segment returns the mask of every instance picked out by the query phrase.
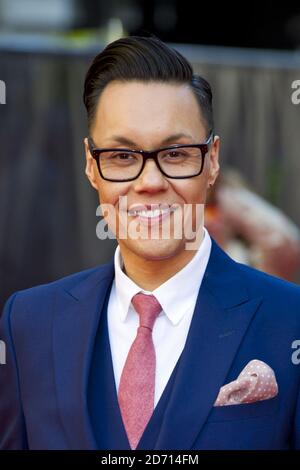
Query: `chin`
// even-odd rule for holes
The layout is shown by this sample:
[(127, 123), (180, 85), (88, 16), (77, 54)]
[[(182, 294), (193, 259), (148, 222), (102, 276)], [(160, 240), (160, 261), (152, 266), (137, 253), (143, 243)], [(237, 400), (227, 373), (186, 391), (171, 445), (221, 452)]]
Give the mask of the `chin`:
[(132, 240), (130, 243), (126, 244), (126, 249), (132, 252), (137, 256), (146, 260), (161, 260), (171, 258), (176, 255), (180, 252), (184, 250), (185, 241), (176, 239), (170, 240), (160, 240)]

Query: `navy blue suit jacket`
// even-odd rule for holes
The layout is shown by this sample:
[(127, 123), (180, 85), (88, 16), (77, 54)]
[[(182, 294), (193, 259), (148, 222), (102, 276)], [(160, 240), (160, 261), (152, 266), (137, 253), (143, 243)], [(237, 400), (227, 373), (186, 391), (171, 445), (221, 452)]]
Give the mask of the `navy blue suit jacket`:
[[(233, 261), (213, 242), (212, 251), (199, 293), (188, 337), (166, 405), (154, 449), (300, 449), (300, 366), (292, 362), (292, 343), (300, 337), (300, 287), (275, 278)], [(35, 287), (15, 294), (8, 300), (1, 322), (0, 339), (6, 342), (6, 364), (0, 366), (0, 449), (97, 449), (87, 403), (87, 386), (97, 325), (114, 276), (113, 263), (81, 272), (49, 284)], [(275, 371), (280, 393), (274, 398), (254, 403), (221, 407), (213, 406), (221, 386), (235, 379), (251, 359), (263, 360)]]

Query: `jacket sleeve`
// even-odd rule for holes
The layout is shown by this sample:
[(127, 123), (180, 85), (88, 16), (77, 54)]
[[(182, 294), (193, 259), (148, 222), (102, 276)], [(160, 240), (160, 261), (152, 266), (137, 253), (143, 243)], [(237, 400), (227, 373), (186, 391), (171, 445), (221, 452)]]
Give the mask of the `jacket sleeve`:
[(13, 312), (15, 299), (18, 294), (14, 294), (7, 301), (2, 315), (0, 321), (0, 346), (1, 350), (0, 361), (0, 450), (23, 450), (28, 448), (26, 434), (25, 424), (21, 401), (17, 362), (13, 340), (13, 334), (11, 326), (11, 319)]

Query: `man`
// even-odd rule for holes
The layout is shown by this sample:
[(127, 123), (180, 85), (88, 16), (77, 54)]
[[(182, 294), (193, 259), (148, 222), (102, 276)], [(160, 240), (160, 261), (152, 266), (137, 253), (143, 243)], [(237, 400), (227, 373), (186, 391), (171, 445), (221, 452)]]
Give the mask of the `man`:
[(7, 346), (6, 365), (1, 366), (0, 447), (4, 449), (277, 449), (300, 448), (299, 366), (297, 347), (300, 336), (300, 292), (298, 287), (233, 261), (217, 246), (203, 226), (203, 209), (208, 188), (213, 185), (219, 172), (219, 139), (213, 132), (212, 97), (210, 86), (203, 78), (195, 75), (186, 59), (155, 38), (131, 37), (115, 41), (95, 58), (86, 76), (84, 98), (88, 114), (89, 138), (85, 139), (86, 174), (92, 186), (97, 190), (107, 223), (118, 239), (114, 262), (70, 276), (52, 283), (16, 293), (7, 302), (1, 325), (1, 338)]

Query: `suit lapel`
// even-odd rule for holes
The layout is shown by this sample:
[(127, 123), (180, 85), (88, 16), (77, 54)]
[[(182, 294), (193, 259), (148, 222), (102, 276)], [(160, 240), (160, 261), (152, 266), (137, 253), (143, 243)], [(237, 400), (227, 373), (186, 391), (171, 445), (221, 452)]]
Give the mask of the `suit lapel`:
[(94, 271), (85, 279), (66, 291), (62, 290), (57, 293), (53, 323), (53, 350), (56, 392), (60, 416), (67, 440), (68, 448), (73, 449), (96, 449), (97, 445), (92, 431), (87, 404), (87, 390), (90, 365), (98, 323), (105, 299), (109, 293), (114, 274), (113, 262)]
[(232, 260), (213, 242), (212, 251), (205, 275), (200, 289), (186, 344), (178, 365), (178, 369), (160, 433), (156, 443), (155, 449), (191, 449), (204, 424), (218, 394), (219, 389), (223, 385), (240, 344), (252, 318), (256, 312), (261, 302), (261, 298), (250, 299), (236, 263)]

